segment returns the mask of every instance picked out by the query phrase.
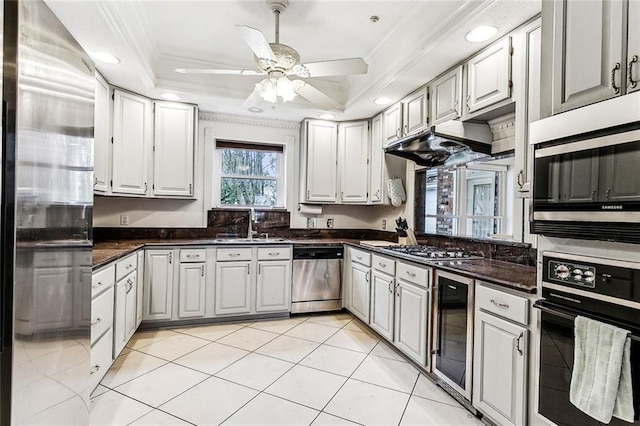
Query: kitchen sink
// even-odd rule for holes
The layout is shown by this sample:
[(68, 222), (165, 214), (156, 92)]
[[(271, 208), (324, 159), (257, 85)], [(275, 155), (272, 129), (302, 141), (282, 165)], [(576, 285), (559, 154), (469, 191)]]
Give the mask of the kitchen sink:
[(288, 242), (288, 240), (283, 238), (218, 238), (211, 240), (211, 243), (215, 243), (222, 244), (227, 243), (232, 244), (230, 243), (259, 244), (263, 244), (283, 242)]

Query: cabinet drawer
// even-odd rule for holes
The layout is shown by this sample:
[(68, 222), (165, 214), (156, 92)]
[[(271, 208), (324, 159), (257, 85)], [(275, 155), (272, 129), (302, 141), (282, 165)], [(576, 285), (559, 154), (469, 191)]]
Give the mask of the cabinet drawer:
[(384, 272), (390, 275), (395, 275), (395, 261), (387, 258), (375, 255), (372, 255), (372, 265), (374, 269), (379, 271)]
[(484, 311), (490, 312), (523, 325), (528, 325), (528, 299), (492, 288), (482, 285), (476, 285), (475, 298), (476, 309), (480, 309)]
[(251, 260), (252, 256), (252, 248), (226, 248), (224, 249), (218, 249), (216, 255), (216, 261), (232, 261), (247, 260)]
[(118, 281), (137, 268), (137, 254), (132, 254), (121, 260), (116, 263), (116, 281)]
[(396, 269), (396, 277), (399, 279), (419, 285), (419, 286), (429, 288), (431, 271), (431, 268), (418, 266), (404, 263), (400, 262), (397, 262)]
[(92, 298), (96, 296), (108, 288), (113, 286), (115, 283), (115, 265), (111, 265), (92, 274)]
[(110, 367), (112, 362), (113, 329), (109, 329), (91, 348), (90, 353), (91, 364), (90, 371), (90, 391), (93, 391)]
[(371, 254), (368, 252), (352, 248), (351, 249), (351, 261), (356, 262), (366, 266), (371, 266)]
[(114, 288), (112, 285), (109, 289), (101, 294), (92, 301), (91, 308), (91, 345), (95, 344), (98, 339), (103, 335), (106, 330), (112, 328), (113, 322), (114, 300)]
[(206, 249), (184, 249), (180, 251), (180, 263), (197, 262), (206, 262)]
[(265, 247), (263, 248), (258, 248), (258, 260), (287, 260), (291, 259), (291, 247)]

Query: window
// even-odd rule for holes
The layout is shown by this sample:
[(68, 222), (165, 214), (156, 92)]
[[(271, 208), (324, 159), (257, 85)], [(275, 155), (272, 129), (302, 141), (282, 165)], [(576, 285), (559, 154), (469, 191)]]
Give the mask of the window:
[(442, 167), (422, 170), (416, 172), (416, 226), (417, 230), (425, 233), (485, 238), (503, 234), (506, 230), (504, 219), (508, 167), (481, 165), (446, 168)]
[(283, 163), (284, 149), (282, 145), (255, 144), (239, 142), (217, 140), (216, 145), (220, 162), (219, 166), (220, 186), (220, 206), (227, 206), (284, 207)]

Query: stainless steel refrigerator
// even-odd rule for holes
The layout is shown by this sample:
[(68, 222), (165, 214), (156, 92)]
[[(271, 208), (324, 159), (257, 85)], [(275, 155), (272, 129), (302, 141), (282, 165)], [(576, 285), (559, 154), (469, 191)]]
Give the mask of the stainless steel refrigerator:
[(91, 279), (93, 134), (94, 116), (94, 66), (92, 61), (44, 3), (40, 0), (13, 1), (3, 0), (2, 4), (2, 95), (2, 151), (0, 233), (1, 314), (0, 375), (0, 424), (88, 425), (89, 421), (90, 319)]

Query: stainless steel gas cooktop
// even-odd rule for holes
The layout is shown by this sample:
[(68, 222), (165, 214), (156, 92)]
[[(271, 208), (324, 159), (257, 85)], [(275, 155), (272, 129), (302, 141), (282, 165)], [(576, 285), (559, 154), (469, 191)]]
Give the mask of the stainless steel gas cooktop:
[(481, 257), (473, 255), (456, 248), (444, 249), (438, 247), (422, 245), (408, 246), (399, 245), (395, 246), (387, 247), (383, 250), (389, 250), (394, 252), (417, 257), (429, 260), (442, 260), (465, 259), (476, 259)]

